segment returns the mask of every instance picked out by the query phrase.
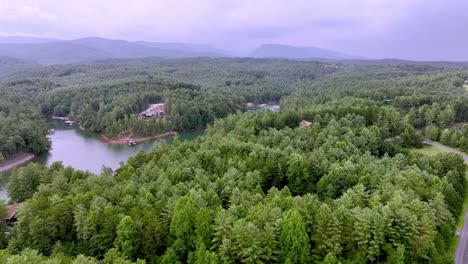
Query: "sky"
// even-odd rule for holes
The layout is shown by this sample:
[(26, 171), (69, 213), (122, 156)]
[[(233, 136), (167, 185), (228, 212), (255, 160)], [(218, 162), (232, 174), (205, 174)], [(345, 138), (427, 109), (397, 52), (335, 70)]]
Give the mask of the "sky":
[(0, 36), (28, 36), (70, 39), (92, 36), (120, 39), (171, 42), (205, 43), (220, 48), (232, 51), (238, 55), (246, 55), (258, 45), (272, 43), (301, 46), (313, 46), (371, 58), (396, 58), (418, 60), (468, 60), (468, 1), (464, 0), (127, 0), (0, 0)]

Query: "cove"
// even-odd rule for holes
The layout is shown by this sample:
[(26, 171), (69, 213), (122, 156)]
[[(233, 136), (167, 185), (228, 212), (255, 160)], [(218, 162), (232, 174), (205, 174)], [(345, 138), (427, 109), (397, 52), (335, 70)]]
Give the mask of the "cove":
[[(120, 167), (120, 162), (125, 162), (140, 151), (149, 152), (155, 148), (159, 144), (170, 144), (173, 140), (173, 136), (161, 139), (157, 139), (140, 143), (134, 146), (108, 144), (99, 139), (97, 135), (93, 133), (81, 130), (78, 126), (69, 126), (58, 120), (49, 120), (48, 125), (50, 129), (55, 129), (55, 133), (48, 136), (52, 144), (52, 149), (46, 152), (40, 154), (30, 161), (40, 164), (48, 166), (57, 161), (62, 161), (64, 166), (70, 166), (76, 169), (87, 171), (94, 173), (100, 173), (103, 166), (111, 168), (114, 170)], [(2, 173), (0, 183), (0, 199), (8, 200), (6, 187), (11, 171)], [(193, 140), (204, 134), (204, 130), (196, 130), (178, 134), (180, 141)]]

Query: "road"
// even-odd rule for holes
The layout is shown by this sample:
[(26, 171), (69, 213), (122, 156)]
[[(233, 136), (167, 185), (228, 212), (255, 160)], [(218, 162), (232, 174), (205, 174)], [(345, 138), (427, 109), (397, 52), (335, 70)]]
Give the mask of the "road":
[[(461, 155), (463, 159), (467, 162), (468, 162), (468, 155), (466, 155), (463, 153), (455, 149), (448, 147), (437, 142), (426, 140), (425, 139), (424, 143), (427, 144), (433, 145), (440, 148), (452, 153), (455, 153)], [(467, 261), (466, 263), (468, 263)]]
[[(468, 210), (465, 210), (465, 214), (464, 221), (461, 232), (459, 232), (459, 238), (457, 248), (455, 254), (455, 264), (464, 264), (468, 263)], [(432, 145), (440, 148), (452, 153), (460, 154), (465, 161), (468, 162), (468, 156), (461, 152), (454, 149), (433, 141), (427, 140), (423, 143)]]

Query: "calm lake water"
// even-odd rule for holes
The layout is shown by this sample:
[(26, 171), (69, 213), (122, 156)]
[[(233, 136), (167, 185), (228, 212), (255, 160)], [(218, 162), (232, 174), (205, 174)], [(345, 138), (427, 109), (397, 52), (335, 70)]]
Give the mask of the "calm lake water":
[[(52, 120), (49, 123), (49, 128), (55, 129), (55, 133), (49, 136), (52, 143), (52, 149), (35, 157), (31, 162), (35, 162), (41, 164), (49, 166), (56, 161), (62, 161), (64, 166), (71, 166), (76, 169), (85, 170), (95, 173), (100, 173), (103, 166), (109, 167), (115, 170), (119, 167), (121, 162), (125, 162), (130, 157), (135, 155), (140, 151), (148, 152), (154, 149), (159, 144), (165, 143), (168, 144), (172, 143), (173, 137), (169, 137), (140, 143), (135, 146), (119, 145), (112, 145), (104, 143), (98, 138), (96, 134), (80, 130), (77, 126), (67, 126), (60, 121)], [(11, 171), (2, 173), (0, 184), (0, 199), (8, 199), (6, 188)], [(189, 140), (193, 140), (204, 133), (204, 130), (198, 130), (179, 134), (180, 141)]]

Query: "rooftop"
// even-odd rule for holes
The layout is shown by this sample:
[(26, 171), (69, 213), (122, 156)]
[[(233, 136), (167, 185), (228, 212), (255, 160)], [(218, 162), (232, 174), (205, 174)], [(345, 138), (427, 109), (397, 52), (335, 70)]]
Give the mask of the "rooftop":
[(3, 219), (6, 220), (11, 220), (16, 217), (16, 212), (17, 208), (22, 204), (20, 203), (15, 203), (7, 206), (8, 212), (5, 218)]

